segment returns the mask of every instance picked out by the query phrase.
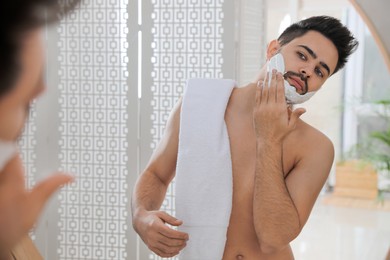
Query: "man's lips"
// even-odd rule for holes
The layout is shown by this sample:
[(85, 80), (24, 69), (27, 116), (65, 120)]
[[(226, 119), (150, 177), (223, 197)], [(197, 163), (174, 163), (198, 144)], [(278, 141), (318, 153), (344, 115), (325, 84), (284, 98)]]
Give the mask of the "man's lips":
[(283, 76), (285, 80), (287, 80), (291, 86), (295, 87), (296, 91), (301, 95), (306, 94), (308, 90), (307, 79), (304, 75), (290, 71), (286, 71)]
[(293, 77), (289, 77), (289, 80), (290, 78), (292, 84), (290, 85), (293, 85), (297, 90), (297, 92), (302, 93), (306, 92), (304, 90), (304, 85), (305, 85), (303, 81), (302, 82), (299, 78)]

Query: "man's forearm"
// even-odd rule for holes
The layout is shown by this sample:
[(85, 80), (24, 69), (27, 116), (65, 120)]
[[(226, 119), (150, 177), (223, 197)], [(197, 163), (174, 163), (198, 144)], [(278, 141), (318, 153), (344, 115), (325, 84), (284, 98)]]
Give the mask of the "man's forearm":
[(258, 141), (257, 146), (254, 192), (253, 209), (255, 230), (262, 250), (266, 253), (276, 251), (285, 246), (299, 234), (301, 228), (298, 213), (286, 186), (283, 172), (282, 151), (282, 144), (263, 141)]
[(166, 191), (168, 186), (160, 180), (156, 175), (151, 172), (144, 172), (139, 179), (135, 187), (132, 199), (132, 214), (134, 218), (137, 213), (141, 210), (151, 211), (152, 210), (158, 210), (160, 207), (165, 197)]

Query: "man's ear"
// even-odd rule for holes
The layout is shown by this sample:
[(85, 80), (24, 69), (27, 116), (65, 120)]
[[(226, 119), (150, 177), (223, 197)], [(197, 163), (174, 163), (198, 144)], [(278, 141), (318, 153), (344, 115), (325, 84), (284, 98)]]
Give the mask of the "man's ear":
[(273, 39), (275, 40), (270, 41), (267, 48), (267, 60), (268, 60), (277, 53), (280, 48), (280, 45), (277, 39)]

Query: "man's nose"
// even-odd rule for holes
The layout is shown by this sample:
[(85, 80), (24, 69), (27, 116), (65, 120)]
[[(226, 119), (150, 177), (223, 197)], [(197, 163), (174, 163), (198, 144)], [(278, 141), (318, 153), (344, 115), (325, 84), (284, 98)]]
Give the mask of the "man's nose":
[(301, 68), (300, 71), (300, 73), (306, 77), (306, 78), (310, 78), (311, 75), (310, 70), (311, 69), (305, 68)]

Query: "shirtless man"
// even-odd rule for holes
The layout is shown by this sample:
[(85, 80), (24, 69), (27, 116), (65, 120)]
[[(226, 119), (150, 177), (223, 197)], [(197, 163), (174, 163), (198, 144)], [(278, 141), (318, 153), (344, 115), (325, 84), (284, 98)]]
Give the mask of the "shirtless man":
[[(16, 1), (1, 1), (0, 6), (0, 111), (0, 259), (15, 259), (10, 255), (11, 251), (32, 228), (47, 201), (60, 187), (72, 181), (73, 177), (62, 173), (52, 175), (41, 181), (30, 190), (26, 188), (23, 165), (16, 148), (18, 139), (23, 130), (28, 115), (30, 103), (40, 95), (45, 90), (44, 77), (44, 64), (43, 27), (47, 24), (58, 20), (58, 12), (61, 8), (64, 14), (74, 9), (80, 0), (57, 1), (51, 0), (20, 0)], [(32, 257), (31, 252), (22, 252)]]
[[(318, 195), (328, 176), (334, 157), (333, 145), (327, 137), (298, 118), (306, 111), (302, 108), (294, 109), (287, 105), (284, 94), (283, 77), (280, 73), (272, 73), (271, 84), (267, 83), (266, 65), (261, 70), (255, 83), (233, 90), (226, 110), (225, 117), (230, 142), (233, 172), (233, 202), (223, 259), (294, 259), (289, 243), (298, 236), (307, 220)], [(344, 66), (348, 56), (353, 52), (357, 45), (356, 41), (348, 30), (337, 19), (322, 16), (310, 18), (288, 27), (278, 39), (270, 42), (267, 51), (267, 60), (279, 52), (284, 56), (286, 70), (300, 74), (287, 78), (290, 85), (294, 86), (299, 94), (318, 90), (328, 78)], [(134, 190), (132, 202), (134, 228), (149, 248), (161, 257), (171, 257), (177, 255), (186, 245), (186, 241), (191, 238), (188, 234), (171, 229), (166, 223), (175, 226), (182, 225), (181, 221), (159, 210), (169, 184), (175, 176), (175, 168), (177, 159), (181, 101), (180, 100), (173, 110), (167, 124), (164, 136), (152, 156), (148, 165), (139, 178)]]

